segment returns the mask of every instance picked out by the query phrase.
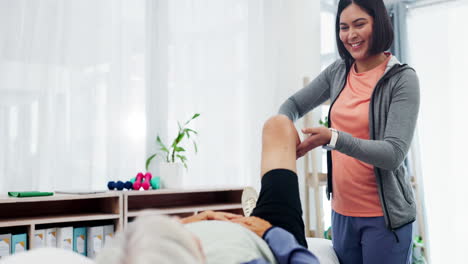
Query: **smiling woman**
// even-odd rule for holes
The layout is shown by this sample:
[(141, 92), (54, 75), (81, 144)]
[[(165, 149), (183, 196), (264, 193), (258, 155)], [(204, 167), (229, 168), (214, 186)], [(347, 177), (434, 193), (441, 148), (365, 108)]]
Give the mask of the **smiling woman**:
[[(360, 60), (364, 59), (367, 55), (366, 53), (369, 48), (370, 43), (372, 35), (373, 19), (363, 10), (359, 6), (355, 5), (351, 5), (347, 11), (342, 13), (342, 16), (340, 22), (340, 39), (354, 59)], [(356, 16), (365, 16), (360, 18), (355, 19)]]
[(337, 46), (341, 59), (334, 62), (309, 84), (288, 99), (280, 108), (279, 113), (288, 116), (293, 122), (330, 98), (331, 103), (328, 122), (329, 128), (306, 128), (301, 131), (308, 136), (297, 147), (298, 157), (321, 145), (328, 150), (328, 174), (327, 193), (332, 199), (332, 229), (333, 245), (341, 263), (407, 263), (410, 257), (412, 224), (415, 219), (416, 209), (409, 179), (403, 161), (408, 152), (414, 132), (419, 106), (419, 82), (414, 70), (408, 66), (400, 63), (388, 50), (392, 44), (394, 36), (390, 20), (382, 0), (341, 0), (338, 5), (335, 28)]
[[(350, 3), (353, 1), (341, 1), (341, 15), (336, 17), (337, 46), (340, 54), (347, 62), (356, 61), (357, 72), (366, 71), (375, 67), (385, 60), (387, 56), (382, 52), (389, 49), (393, 41), (393, 31), (389, 17), (385, 8), (377, 8), (379, 0), (372, 4), (364, 5), (359, 5), (360, 0), (355, 3)], [(343, 8), (344, 3), (347, 7)]]

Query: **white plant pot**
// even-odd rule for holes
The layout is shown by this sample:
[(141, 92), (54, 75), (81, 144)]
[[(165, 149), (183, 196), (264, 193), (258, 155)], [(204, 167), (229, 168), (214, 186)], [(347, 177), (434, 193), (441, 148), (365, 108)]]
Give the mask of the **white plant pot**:
[(185, 169), (182, 163), (164, 163), (164, 162), (160, 164), (160, 170), (161, 184), (162, 188), (177, 189), (184, 188), (186, 184), (185, 173)]

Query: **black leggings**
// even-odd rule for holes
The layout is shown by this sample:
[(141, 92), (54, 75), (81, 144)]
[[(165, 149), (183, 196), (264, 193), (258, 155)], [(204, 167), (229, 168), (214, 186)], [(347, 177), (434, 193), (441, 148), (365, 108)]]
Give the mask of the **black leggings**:
[(275, 169), (266, 173), (262, 178), (260, 195), (257, 204), (252, 213), (252, 215), (263, 219), (269, 222), (274, 226), (280, 227), (291, 233), (301, 245), (307, 248), (307, 243), (305, 237), (304, 226), (304, 222), (302, 218), (302, 211), (298, 183), (298, 178), (295, 172), (285, 169)]

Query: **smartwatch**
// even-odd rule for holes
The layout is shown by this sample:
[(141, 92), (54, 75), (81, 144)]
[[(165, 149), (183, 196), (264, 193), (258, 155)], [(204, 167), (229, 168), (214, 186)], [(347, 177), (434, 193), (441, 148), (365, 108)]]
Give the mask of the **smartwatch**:
[(329, 150), (334, 150), (335, 148), (338, 137), (338, 132), (337, 130), (333, 128), (329, 128), (329, 129), (331, 132), (332, 133), (330, 142), (328, 144), (324, 145), (323, 146), (324, 149)]

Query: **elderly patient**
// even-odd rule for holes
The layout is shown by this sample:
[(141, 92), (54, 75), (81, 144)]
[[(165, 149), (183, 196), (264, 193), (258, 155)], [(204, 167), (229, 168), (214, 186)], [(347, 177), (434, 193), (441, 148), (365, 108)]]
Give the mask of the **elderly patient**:
[(244, 217), (229, 213), (207, 211), (190, 217), (179, 219), (162, 216), (152, 215), (142, 216), (129, 225), (125, 232), (119, 234), (98, 256), (97, 263), (123, 264), (127, 263), (142, 264), (157, 263), (161, 264), (172, 263), (309, 263), (319, 263), (317, 259), (307, 248), (304, 231), (296, 170), (296, 147), (300, 142), (297, 132), (292, 122), (285, 116), (280, 116), (271, 117), (264, 125), (262, 141), (261, 182), (261, 191), (256, 206), (249, 217)]

